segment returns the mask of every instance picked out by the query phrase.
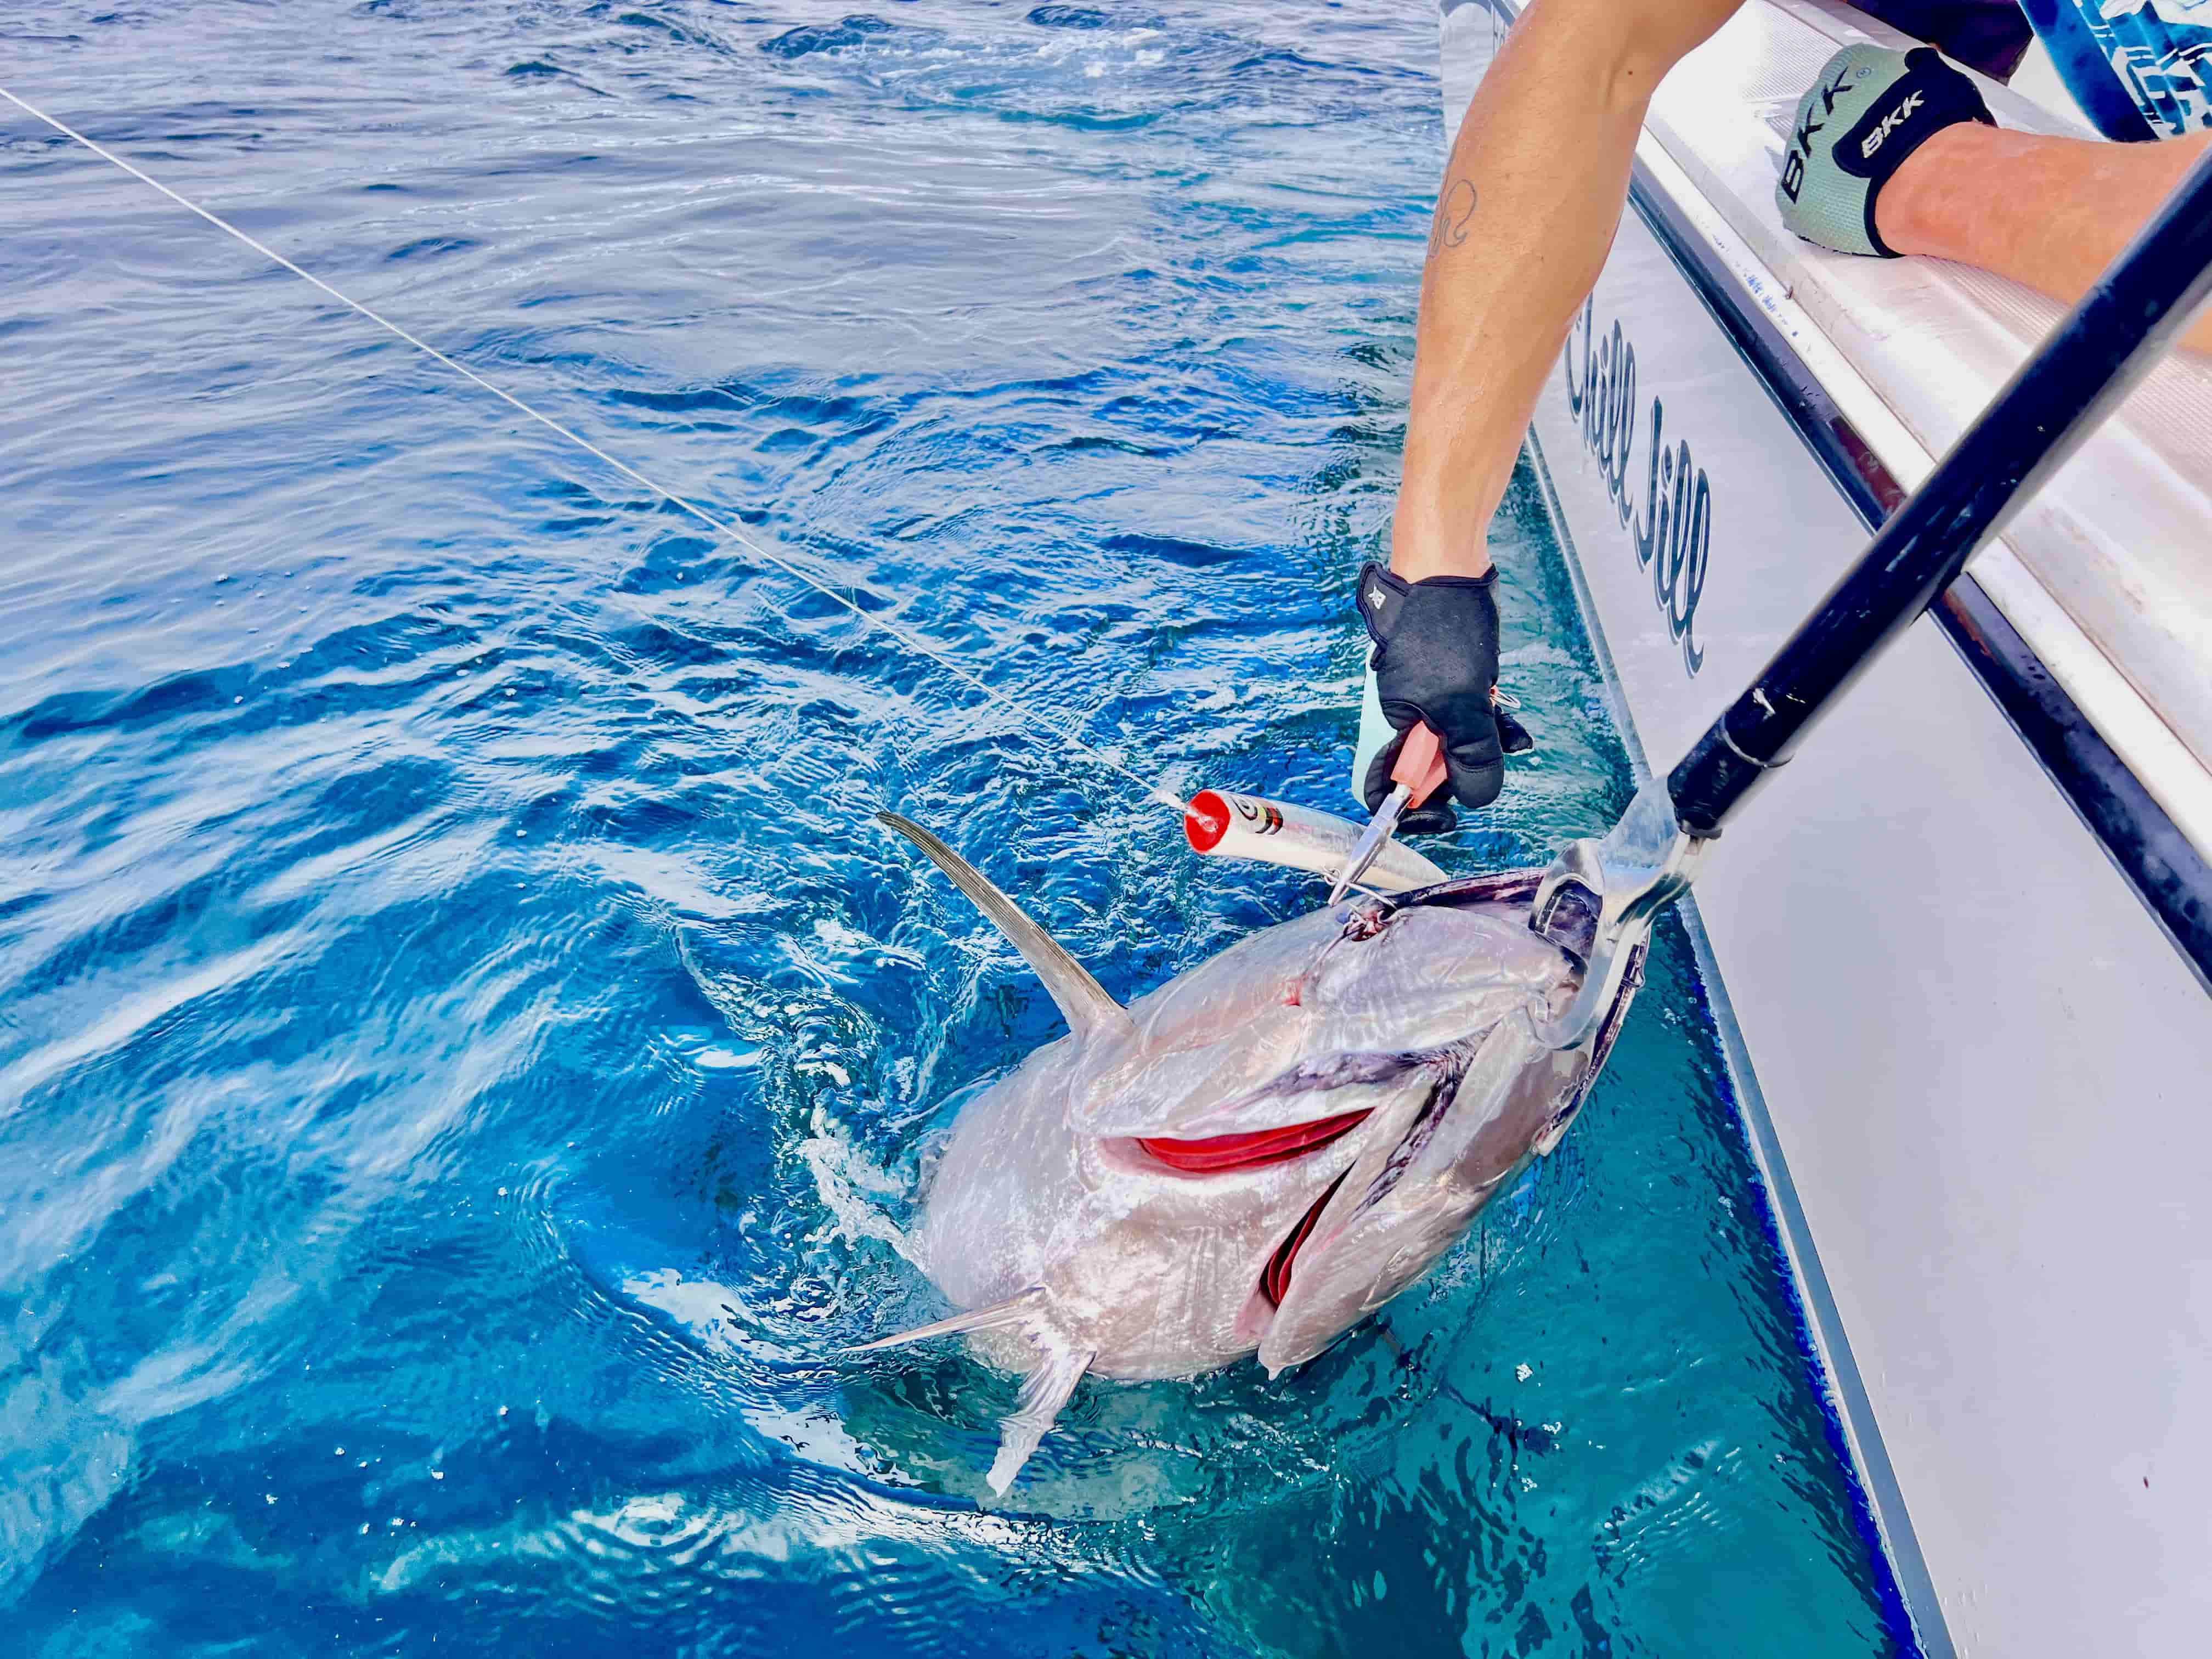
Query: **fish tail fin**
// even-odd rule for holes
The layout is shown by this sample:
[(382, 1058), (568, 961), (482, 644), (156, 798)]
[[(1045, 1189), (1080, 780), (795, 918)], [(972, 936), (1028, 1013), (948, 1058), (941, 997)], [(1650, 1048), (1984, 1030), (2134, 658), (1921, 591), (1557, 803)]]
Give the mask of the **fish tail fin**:
[(1039, 1364), (1023, 1378), (1016, 1407), (1000, 1425), (1000, 1445), (986, 1479), (994, 1493), (1003, 1497), (1050, 1427), (1095, 1356), (1095, 1349), (1078, 1347), (1061, 1334), (1051, 1319), (1048, 1293), (1042, 1286), (1032, 1286), (1008, 1299), (848, 1349), (848, 1352), (867, 1352), (935, 1338), (1000, 1329), (1018, 1329), (1036, 1352)]

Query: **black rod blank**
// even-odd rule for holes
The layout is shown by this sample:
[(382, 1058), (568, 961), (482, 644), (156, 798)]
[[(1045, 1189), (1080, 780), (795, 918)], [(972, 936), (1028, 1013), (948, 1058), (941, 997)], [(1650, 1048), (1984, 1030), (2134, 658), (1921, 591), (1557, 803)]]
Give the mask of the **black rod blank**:
[(1966, 565), (2157, 362), (2212, 289), (2212, 150), (2206, 153), (2147, 226), (1995, 398), (1743, 693), (1703, 735), (1668, 777), (1680, 828), (1692, 836), (1713, 836), (1767, 774), (1787, 761), (1814, 724), (1899, 633), (1929, 607)]

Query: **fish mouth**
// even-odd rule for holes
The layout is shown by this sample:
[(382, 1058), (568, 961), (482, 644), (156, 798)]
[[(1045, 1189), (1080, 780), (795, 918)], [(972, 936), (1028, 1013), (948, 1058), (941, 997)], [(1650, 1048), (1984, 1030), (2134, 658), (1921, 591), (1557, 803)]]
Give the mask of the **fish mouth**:
[(1273, 1308), (1279, 1309), (1289, 1290), (1297, 1255), (1310, 1236), (1319, 1218), (1351, 1172), (1347, 1168), (1321, 1194), (1274, 1251), (1262, 1272), (1258, 1291)]
[[(1264, 1167), (1308, 1155), (1341, 1139), (1373, 1115), (1371, 1108), (1269, 1129), (1194, 1139), (1138, 1138), (1135, 1144), (1149, 1158), (1188, 1174), (1217, 1174)], [(1349, 1166), (1328, 1186), (1277, 1247), (1263, 1269), (1257, 1290), (1271, 1308), (1279, 1308), (1288, 1291), (1297, 1255), (1351, 1171)]]

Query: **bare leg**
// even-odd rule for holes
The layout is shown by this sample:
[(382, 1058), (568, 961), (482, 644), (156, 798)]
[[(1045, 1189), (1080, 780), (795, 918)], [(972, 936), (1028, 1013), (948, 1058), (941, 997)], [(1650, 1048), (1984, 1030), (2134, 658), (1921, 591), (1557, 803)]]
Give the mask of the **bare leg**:
[[(1875, 204), (1875, 225), (1887, 245), (1899, 252), (1944, 258), (2006, 276), (2066, 303), (2078, 300), (2212, 142), (2212, 133), (2164, 142), (2126, 144), (2046, 137), (1964, 123), (1934, 134), (1883, 186)], [(2212, 312), (2183, 337), (2187, 349), (2212, 353)]]

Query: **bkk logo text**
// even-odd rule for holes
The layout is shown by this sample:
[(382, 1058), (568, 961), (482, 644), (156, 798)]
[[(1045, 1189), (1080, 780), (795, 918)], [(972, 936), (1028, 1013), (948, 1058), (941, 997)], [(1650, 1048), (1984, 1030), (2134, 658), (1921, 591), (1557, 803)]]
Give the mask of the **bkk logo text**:
[(1650, 576), (1655, 602), (1682, 651), (1686, 671), (1694, 677), (1705, 655), (1693, 639), (1694, 619), (1709, 562), (1711, 520), (1708, 476), (1695, 464), (1686, 440), (1668, 449), (1663, 438), (1663, 401), (1651, 398), (1646, 465), (1640, 495), (1631, 463), (1637, 447), (1638, 402), (1635, 351), (1615, 321), (1607, 337), (1598, 338), (1594, 323), (1594, 302), (1588, 301), (1569, 334), (1565, 368), (1570, 410), (1577, 419), (1583, 445), (1597, 465), (1622, 527), (1631, 532), (1638, 563)]

